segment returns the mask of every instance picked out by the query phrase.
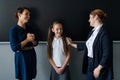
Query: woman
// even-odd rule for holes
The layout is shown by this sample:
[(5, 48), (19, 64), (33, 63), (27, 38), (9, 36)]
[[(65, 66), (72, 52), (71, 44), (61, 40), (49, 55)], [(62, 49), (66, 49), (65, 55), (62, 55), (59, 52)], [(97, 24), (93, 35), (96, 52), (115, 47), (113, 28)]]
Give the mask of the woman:
[(105, 27), (104, 21), (107, 17), (107, 14), (101, 10), (100, 9), (96, 9), (92, 11), (91, 12), (89, 16), (89, 22), (91, 27), (93, 27), (93, 30), (89, 33), (88, 38), (85, 44), (86, 45), (76, 44), (72, 43), (71, 39), (69, 39), (70, 43), (71, 46), (77, 48), (79, 50), (85, 49), (84, 50), (84, 55), (82, 69), (84, 74), (86, 74), (86, 76), (85, 80), (112, 80), (113, 76), (112, 70), (113, 66), (112, 61), (113, 63), (112, 58), (113, 60), (112, 56), (113, 58), (112, 49), (112, 41), (110, 39), (109, 35), (105, 29), (104, 27)]
[(15, 53), (15, 69), (16, 79), (23, 80), (31, 80), (36, 77), (36, 52), (35, 54), (34, 45), (35, 47), (37, 45), (37, 41), (35, 41), (35, 36), (32, 32), (31, 34), (26, 24), (29, 21), (30, 17), (30, 9), (26, 7), (19, 7), (17, 10), (16, 15), (17, 19), (17, 23), (10, 29), (10, 37), (9, 35), (10, 40), (10, 44), (11, 48)]

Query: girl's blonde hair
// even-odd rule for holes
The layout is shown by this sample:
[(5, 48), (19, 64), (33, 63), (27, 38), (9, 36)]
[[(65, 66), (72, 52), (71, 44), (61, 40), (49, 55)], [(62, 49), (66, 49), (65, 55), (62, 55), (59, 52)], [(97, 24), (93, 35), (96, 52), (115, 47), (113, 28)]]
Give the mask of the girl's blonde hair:
[[(52, 58), (52, 54), (53, 50), (52, 44), (54, 37), (55, 33), (54, 35), (54, 32), (52, 32), (53, 25), (58, 24), (62, 24), (62, 28), (63, 27), (63, 23), (60, 21), (54, 21), (52, 25), (49, 27), (48, 32), (48, 37), (47, 41), (48, 43), (47, 50), (48, 54), (48, 58)], [(63, 46), (65, 54), (66, 55), (68, 55), (68, 47), (67, 43), (66, 38), (63, 34), (62, 32), (61, 38), (62, 36)]]

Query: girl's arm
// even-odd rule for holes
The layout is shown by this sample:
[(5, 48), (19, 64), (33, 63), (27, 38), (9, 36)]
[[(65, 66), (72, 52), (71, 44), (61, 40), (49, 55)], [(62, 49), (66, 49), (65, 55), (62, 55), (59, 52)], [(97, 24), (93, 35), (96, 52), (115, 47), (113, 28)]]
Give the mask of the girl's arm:
[(56, 71), (57, 69), (57, 67), (52, 58), (48, 58), (49, 61), (52, 66)]
[(68, 53), (67, 51), (68, 55), (67, 53), (66, 58), (61, 68), (62, 69), (61, 72), (62, 73), (67, 65), (70, 59), (70, 46), (68, 46)]

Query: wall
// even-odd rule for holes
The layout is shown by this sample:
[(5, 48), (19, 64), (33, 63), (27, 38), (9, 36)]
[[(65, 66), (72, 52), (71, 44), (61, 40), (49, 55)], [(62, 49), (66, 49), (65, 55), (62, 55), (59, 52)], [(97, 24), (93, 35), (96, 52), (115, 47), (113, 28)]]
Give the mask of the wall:
[[(0, 80), (15, 80), (14, 61), (14, 54), (11, 50), (10, 47), (9, 42), (0, 42)], [(50, 72), (50, 67), (51, 67), (48, 61), (47, 57), (46, 42), (40, 42), (40, 44), (36, 47), (35, 48), (37, 55), (37, 75), (36, 79), (33, 80), (49, 80)], [(71, 58), (70, 63), (71, 79), (72, 78), (71, 80), (84, 80), (84, 75), (82, 75), (81, 70), (82, 62), (82, 58), (83, 54), (80, 54), (83, 52), (77, 52), (77, 50), (72, 48), (71, 51), (71, 56), (72, 54)], [(119, 70), (120, 66), (119, 59), (120, 55), (119, 53), (120, 45), (120, 41), (114, 41), (113, 44), (113, 54), (114, 70), (114, 80), (119, 80), (120, 78), (119, 73), (120, 75), (120, 68)], [(81, 41), (80, 43), (82, 43)]]
[[(71, 37), (73, 41), (82, 41), (86, 40), (86, 37), (90, 29), (88, 21), (89, 17), (89, 14), (91, 10), (98, 8), (104, 10), (107, 14), (108, 12), (108, 18), (106, 21), (107, 26), (106, 27), (108, 31), (110, 31), (113, 40), (120, 40), (120, 36), (116, 34), (120, 34), (118, 23), (119, 25), (120, 14), (119, 6), (120, 7), (118, 0), (0, 0), (0, 41), (4, 42), (5, 41), (9, 41), (9, 30), (16, 22), (15, 13), (18, 7), (22, 6), (26, 6), (30, 8), (31, 12), (30, 16), (31, 16), (29, 27), (31, 27), (33, 32), (34, 32), (37, 34), (40, 41), (45, 41), (47, 40), (47, 36), (48, 28), (51, 24), (52, 21), (56, 19), (62, 19), (65, 24), (64, 30), (67, 35), (67, 36)], [(77, 34), (79, 34), (80, 38), (76, 35)]]

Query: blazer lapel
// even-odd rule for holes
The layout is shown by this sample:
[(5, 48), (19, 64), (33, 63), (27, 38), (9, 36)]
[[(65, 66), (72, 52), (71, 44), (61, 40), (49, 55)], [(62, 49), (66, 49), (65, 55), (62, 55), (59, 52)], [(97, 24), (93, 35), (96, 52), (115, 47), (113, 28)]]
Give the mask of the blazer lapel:
[(103, 30), (103, 26), (102, 26), (95, 39), (93, 45), (93, 49), (94, 49), (99, 39), (101, 34), (102, 34)]
[(94, 31), (95, 30), (93, 30), (89, 32), (87, 39), (89, 39), (89, 38), (92, 34)]

